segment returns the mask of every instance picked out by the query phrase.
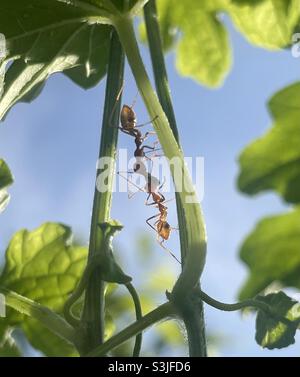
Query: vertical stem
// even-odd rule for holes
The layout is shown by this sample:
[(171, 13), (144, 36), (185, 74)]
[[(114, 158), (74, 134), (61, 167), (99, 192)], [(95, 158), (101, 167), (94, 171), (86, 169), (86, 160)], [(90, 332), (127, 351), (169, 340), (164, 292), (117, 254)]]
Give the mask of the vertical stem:
[(187, 332), (188, 343), (189, 349), (189, 357), (206, 357), (207, 355), (206, 343), (205, 326), (204, 318), (203, 303), (199, 299), (199, 303), (194, 303), (182, 305), (186, 307), (182, 314), (183, 319)]
[[(179, 145), (179, 135), (174, 110), (173, 108), (167, 73), (163, 53), (163, 49), (157, 16), (156, 1), (151, 0), (144, 6), (144, 14), (149, 47), (157, 92), (161, 105), (167, 117), (176, 140)], [(176, 192), (176, 200), (177, 214), (179, 226), (182, 265), (184, 265), (185, 257), (187, 253), (187, 231), (184, 211), (182, 207), (180, 198), (178, 192)]]
[[(110, 126), (110, 121), (118, 126), (120, 109), (120, 101), (115, 108), (115, 103), (117, 95), (122, 85), (124, 68), (124, 54), (116, 32), (112, 30), (110, 46), (110, 52), (107, 77), (104, 109), (102, 125), (101, 143), (100, 147), (99, 158), (104, 157), (111, 157), (115, 160), (117, 150), (118, 128)], [(85, 331), (86, 331), (88, 351), (103, 343), (104, 331), (104, 293), (105, 283), (101, 280), (100, 267), (91, 274), (90, 280), (87, 286), (82, 317), (82, 324)], [(98, 224), (109, 220), (112, 196), (112, 191), (114, 172), (114, 165), (108, 165), (109, 170), (107, 186), (108, 189), (104, 192), (99, 192), (95, 186), (92, 215), (89, 248), (89, 260), (96, 254), (101, 254), (102, 235)], [(104, 169), (97, 169), (97, 178)], [(115, 110), (113, 115), (111, 113)]]
[[(144, 9), (144, 14), (149, 47), (150, 51), (154, 75), (156, 87), (159, 99), (163, 109), (168, 119), (175, 138), (179, 145), (179, 136), (171, 96), (163, 52), (163, 48), (157, 15), (156, 0), (149, 0)], [(182, 313), (187, 330), (190, 356), (206, 356), (206, 342), (204, 316), (202, 302), (195, 305), (188, 305), (189, 309)], [(183, 265), (188, 252), (188, 232), (186, 226), (186, 221), (185, 214), (178, 191), (176, 193), (176, 199), (177, 213), (179, 228), (182, 264)]]

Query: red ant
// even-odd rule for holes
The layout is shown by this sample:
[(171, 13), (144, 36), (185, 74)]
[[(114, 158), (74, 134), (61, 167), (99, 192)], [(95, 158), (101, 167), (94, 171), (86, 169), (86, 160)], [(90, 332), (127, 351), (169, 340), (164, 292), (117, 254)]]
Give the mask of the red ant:
[[(137, 120), (136, 115), (133, 109), (135, 102), (135, 100), (131, 106), (123, 105), (120, 116), (121, 123), (121, 127), (116, 127), (122, 132), (135, 138), (136, 149), (133, 156), (137, 157), (151, 159), (146, 156), (147, 151), (146, 153), (143, 149), (149, 149), (149, 152), (158, 150), (155, 146), (151, 147), (147, 145), (142, 146), (143, 143), (149, 135), (156, 133), (152, 132), (146, 132), (145, 135), (142, 135), (141, 131), (137, 129), (153, 122), (157, 117), (156, 117), (150, 121), (143, 124), (137, 125)], [(124, 84), (123, 84), (118, 95), (116, 99), (116, 105), (119, 100), (121, 95), (123, 91)], [(113, 114), (115, 109), (114, 108), (112, 114)]]
[[(146, 167), (142, 161), (143, 157), (152, 160), (146, 156), (144, 149), (148, 149), (153, 152), (158, 149), (146, 145), (142, 146), (143, 143), (150, 134), (155, 134), (152, 132), (146, 132), (144, 136), (138, 128), (153, 122), (157, 117), (150, 121), (141, 125), (137, 125), (137, 120), (136, 115), (133, 109), (134, 101), (132, 105), (133, 106), (123, 105), (121, 112), (121, 127), (118, 127), (122, 132), (135, 138), (136, 149), (134, 153), (137, 161), (132, 172), (143, 175), (147, 182), (144, 190), (137, 186), (132, 181), (131, 183), (140, 190), (148, 192), (148, 197), (146, 201), (146, 205), (156, 205), (160, 213), (147, 219), (146, 222), (157, 234), (157, 241), (163, 249), (169, 252), (174, 259), (181, 264), (181, 263), (173, 253), (163, 245), (164, 241), (169, 239), (172, 228), (173, 229), (167, 221), (168, 209), (164, 204), (166, 201), (164, 195), (158, 191), (162, 186), (157, 178), (153, 177), (149, 172), (148, 174)], [(123, 90), (124, 83), (116, 99), (116, 105)], [(159, 217), (157, 221), (155, 221), (154, 226), (149, 221), (158, 217)], [(154, 202), (151, 203), (147, 203), (151, 195)]]
[[(153, 216), (147, 219), (146, 222), (157, 234), (157, 241), (161, 247), (167, 251), (177, 262), (181, 264), (177, 257), (168, 249), (163, 245), (163, 242), (169, 239), (170, 235), (172, 229), (178, 229), (176, 228), (172, 228), (167, 221), (168, 209), (163, 203), (167, 203), (166, 202), (164, 195), (158, 192), (149, 192), (148, 197), (146, 201), (146, 205), (156, 205), (159, 211), (159, 214)], [(153, 226), (150, 222), (150, 220), (157, 218), (158, 216), (158, 220), (156, 220)], [(148, 204), (149, 196), (152, 196), (153, 202)], [(158, 238), (161, 237), (161, 240)]]
[[(141, 191), (147, 192), (148, 196), (145, 203), (147, 206), (156, 205), (159, 211), (159, 214), (152, 216), (145, 221), (157, 234), (157, 241), (162, 248), (169, 252), (172, 257), (179, 263), (182, 264), (175, 255), (168, 249), (163, 245), (163, 242), (169, 239), (170, 235), (172, 229), (178, 229), (176, 228), (172, 228), (167, 221), (168, 209), (165, 205), (166, 201), (164, 195), (158, 190), (163, 186), (158, 179), (154, 177), (149, 173), (147, 171), (144, 163), (140, 161), (141, 162), (136, 163), (134, 167), (133, 172), (140, 174), (144, 176), (147, 182), (143, 190), (132, 182), (130, 183)], [(159, 217), (157, 221), (152, 225), (149, 221), (156, 218)], [(153, 202), (149, 204), (149, 201), (151, 195)], [(120, 175), (120, 172), (117, 173)], [(161, 240), (158, 238), (161, 237)], [(128, 178), (122, 177), (126, 179)]]

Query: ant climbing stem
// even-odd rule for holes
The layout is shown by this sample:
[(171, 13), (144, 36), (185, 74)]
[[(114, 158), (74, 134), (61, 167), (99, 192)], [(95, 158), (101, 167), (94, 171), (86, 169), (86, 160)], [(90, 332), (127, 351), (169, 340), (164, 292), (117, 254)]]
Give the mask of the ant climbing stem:
[[(181, 263), (177, 257), (167, 248), (163, 245), (164, 242), (169, 239), (170, 235), (172, 229), (177, 229), (172, 227), (171, 227), (169, 223), (167, 221), (167, 207), (165, 206), (160, 202), (158, 202), (157, 207), (158, 208), (160, 213), (151, 217), (146, 220), (146, 222), (157, 234), (157, 241), (161, 247), (165, 250), (180, 264), (182, 264)], [(152, 225), (149, 221), (156, 218), (159, 217), (159, 219)]]
[[(168, 208), (165, 206), (166, 200), (163, 194), (159, 191), (162, 187), (162, 185), (158, 179), (154, 177), (148, 172), (143, 160), (148, 160), (152, 162), (154, 156), (148, 157), (146, 153), (152, 153), (161, 149), (156, 147), (157, 142), (155, 142), (153, 146), (143, 145), (144, 141), (151, 135), (155, 134), (155, 132), (147, 132), (143, 135), (139, 128), (151, 123), (157, 118), (157, 116), (150, 121), (143, 124), (138, 125), (136, 114), (133, 109), (136, 101), (136, 97), (131, 106), (124, 104), (121, 110), (120, 119), (121, 125), (116, 127), (122, 132), (134, 138), (136, 148), (134, 152), (134, 156), (136, 160), (133, 171), (125, 173), (134, 173), (142, 175), (147, 182), (143, 190), (118, 172), (117, 174), (122, 176), (124, 178), (139, 190), (148, 193), (148, 195), (145, 205), (155, 205), (159, 212), (158, 214), (147, 219), (146, 222), (157, 234), (157, 241), (162, 248), (167, 251), (177, 262), (181, 264), (177, 257), (168, 249), (163, 244), (163, 242), (169, 239), (172, 228), (173, 229), (167, 221), (168, 211), (167, 213)], [(110, 121), (111, 126), (114, 127), (111, 121), (116, 108), (116, 106), (119, 101), (124, 88), (124, 82), (117, 96), (115, 105), (113, 109)], [(157, 218), (158, 218), (152, 226), (150, 221)], [(153, 203), (148, 202), (151, 195)]]
[[(143, 135), (137, 128), (142, 127), (153, 122), (157, 117), (156, 117), (150, 121), (143, 124), (137, 125), (137, 120), (136, 115), (133, 108), (136, 102), (136, 97), (131, 106), (123, 105), (120, 116), (121, 120), (121, 126), (116, 127), (122, 132), (135, 138), (135, 142), (136, 148), (133, 156), (138, 157), (145, 158), (148, 160), (152, 160), (146, 154), (150, 152), (154, 152), (161, 149), (157, 148), (156, 147), (157, 142), (154, 143), (155, 146), (143, 145), (144, 141), (151, 135), (155, 135), (155, 132), (151, 131), (147, 132)], [(110, 120), (111, 127), (115, 127), (112, 124), (112, 118), (116, 108), (116, 105), (120, 99), (122, 93), (124, 88), (124, 82), (117, 96)], [(146, 148), (149, 151), (145, 151)]]
[[(148, 193), (148, 196), (145, 203), (146, 206), (156, 205), (159, 211), (159, 213), (155, 215), (148, 218), (146, 222), (157, 234), (157, 241), (161, 247), (169, 253), (177, 262), (181, 264), (178, 258), (167, 248), (162, 244), (169, 239), (172, 230), (177, 228), (172, 228), (167, 221), (168, 211), (167, 213), (168, 208), (164, 205), (171, 200), (166, 201), (165, 196), (159, 191), (163, 186), (158, 179), (154, 177), (147, 171), (146, 167), (142, 161), (140, 161), (135, 164), (133, 172), (128, 173), (135, 173), (140, 174), (146, 178), (146, 184), (144, 188), (141, 188), (133, 183), (123, 176), (118, 171), (118, 174), (128, 181), (140, 191)], [(150, 221), (157, 218), (159, 219), (152, 225)], [(149, 203), (150, 195), (152, 198), (153, 202)]]
[(137, 125), (137, 119), (136, 114), (133, 109), (136, 102), (136, 98), (133, 102), (131, 106), (124, 104), (121, 110), (120, 118), (121, 124), (121, 128), (120, 126), (116, 126), (112, 124), (112, 118), (115, 112), (117, 104), (119, 101), (122, 93), (124, 89), (124, 81), (122, 86), (116, 98), (116, 101), (114, 106), (112, 112), (110, 119), (110, 127), (117, 127), (121, 131), (126, 134), (134, 137), (140, 140), (144, 141), (147, 136), (151, 134), (156, 134), (148, 132), (143, 136), (141, 132), (136, 128), (139, 128), (152, 123), (159, 117), (157, 116), (151, 120), (145, 123)]

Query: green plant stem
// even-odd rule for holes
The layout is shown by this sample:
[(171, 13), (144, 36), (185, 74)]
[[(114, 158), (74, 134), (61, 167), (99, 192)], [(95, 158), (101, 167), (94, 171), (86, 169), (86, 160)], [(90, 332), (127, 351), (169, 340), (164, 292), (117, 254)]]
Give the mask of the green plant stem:
[(131, 9), (130, 12), (130, 14), (132, 18), (139, 15), (142, 11), (144, 7), (147, 3), (150, 0), (138, 0)]
[[(138, 294), (137, 293), (134, 287), (131, 283), (127, 283), (126, 286), (131, 296), (134, 303), (135, 309), (136, 319), (137, 321), (141, 319), (142, 317), (142, 310), (141, 305)], [(142, 341), (142, 333), (138, 333), (140, 334), (137, 334), (133, 351), (133, 357), (138, 357), (140, 353), (141, 349)]]
[(116, 347), (125, 342), (137, 334), (140, 333), (147, 328), (175, 314), (175, 310), (171, 302), (166, 302), (168, 303), (163, 304), (144, 316), (139, 320), (134, 323), (118, 333), (118, 334), (112, 337), (100, 346), (96, 347), (93, 351), (89, 352), (86, 356), (91, 357), (103, 356)]
[[(149, 0), (144, 9), (144, 13), (147, 35), (154, 75), (156, 87), (159, 99), (163, 109), (168, 119), (175, 138), (179, 145), (179, 134), (172, 102), (166, 67), (165, 62), (161, 37), (155, 0)], [(188, 312), (187, 318), (183, 317), (187, 330), (190, 354), (196, 356), (206, 356), (206, 342), (203, 306), (199, 302), (197, 306), (192, 306)], [(183, 266), (188, 253), (188, 231), (186, 227), (187, 223), (183, 206), (181, 202), (179, 193), (176, 192), (176, 198), (177, 216), (178, 220), (181, 250), (181, 258)]]
[[(144, 7), (144, 13), (147, 36), (150, 52), (156, 87), (159, 100), (164, 111), (167, 117), (175, 138), (179, 145), (179, 134), (172, 102), (167, 73), (163, 53), (163, 49), (157, 17), (156, 3), (154, 0), (150, 0)], [(177, 214), (179, 225), (179, 229), (181, 249), (181, 259), (183, 265), (187, 251), (187, 233), (185, 217), (180, 198), (176, 191), (176, 200)]]
[(198, 294), (202, 301), (215, 308), (224, 311), (237, 311), (248, 307), (252, 307), (263, 311), (268, 314), (270, 314), (271, 313), (270, 306), (267, 304), (261, 301), (254, 299), (250, 299), (239, 302), (233, 304), (229, 304), (218, 301), (214, 299), (202, 291), (198, 291)]
[[(181, 178), (179, 183), (175, 167), (171, 164), (171, 171), (176, 189), (180, 191), (180, 199), (186, 215), (186, 228), (190, 229), (188, 237), (188, 252), (185, 265), (172, 291), (174, 302), (185, 296), (198, 282), (205, 263), (206, 249), (206, 234), (204, 221), (200, 206), (197, 200), (193, 184), (184, 161), (184, 157), (175, 139), (167, 118), (151, 85), (141, 57), (135, 36), (134, 30), (131, 19), (126, 15), (119, 17), (115, 17), (112, 21), (118, 32), (120, 40), (124, 49), (129, 63), (141, 95), (149, 113), (151, 119), (156, 118), (153, 123), (156, 132), (166, 157), (171, 161), (174, 157), (180, 162)], [(181, 191), (180, 185), (182, 180), (186, 183)], [(196, 228), (198, 231), (191, 231)]]
[[(115, 124), (119, 123), (120, 103), (115, 108), (115, 100), (119, 91), (123, 81), (124, 63), (124, 54), (118, 38), (117, 34), (114, 30), (111, 37), (110, 53), (107, 78), (104, 111), (102, 125), (102, 131), (99, 158), (104, 157), (111, 157), (115, 160), (117, 148), (118, 128), (110, 126), (110, 120)], [(87, 335), (87, 340), (88, 348), (92, 349), (103, 342), (104, 330), (104, 283), (101, 279), (100, 274), (100, 265), (91, 275), (87, 286), (82, 317), (82, 323)], [(98, 224), (109, 220), (112, 196), (112, 191), (114, 172), (114, 166), (108, 166), (109, 172), (106, 192), (101, 193), (95, 187), (92, 215), (89, 249), (89, 260), (101, 251), (102, 234)], [(97, 177), (101, 174), (102, 170), (97, 169)], [(113, 108), (115, 111), (112, 116)]]
[(0, 293), (5, 296), (5, 301), (6, 305), (21, 313), (31, 317), (37, 320), (51, 331), (58, 335), (60, 337), (73, 344), (75, 344), (75, 333), (74, 328), (67, 323), (63, 318), (48, 308), (41, 305), (29, 299), (7, 289), (0, 286)]
[(184, 322), (186, 328), (187, 334), (189, 353), (190, 357), (207, 357), (206, 337), (204, 317), (203, 304), (200, 300), (195, 302), (192, 297), (187, 297), (187, 299), (178, 305), (181, 312), (181, 316)]

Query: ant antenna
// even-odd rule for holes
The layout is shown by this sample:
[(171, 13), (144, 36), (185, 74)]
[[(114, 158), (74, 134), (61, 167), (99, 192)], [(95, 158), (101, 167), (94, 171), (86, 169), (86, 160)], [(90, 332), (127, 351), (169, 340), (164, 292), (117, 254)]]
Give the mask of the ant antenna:
[(113, 123), (112, 125), (112, 120), (116, 110), (118, 103), (119, 102), (124, 89), (125, 84), (125, 80), (124, 79), (121, 87), (118, 93), (112, 110), (109, 121), (109, 125), (112, 127), (114, 127)]
[(138, 91), (137, 91), (131, 106), (129, 107), (133, 108), (135, 105), (137, 101), (137, 97), (139, 93)]

